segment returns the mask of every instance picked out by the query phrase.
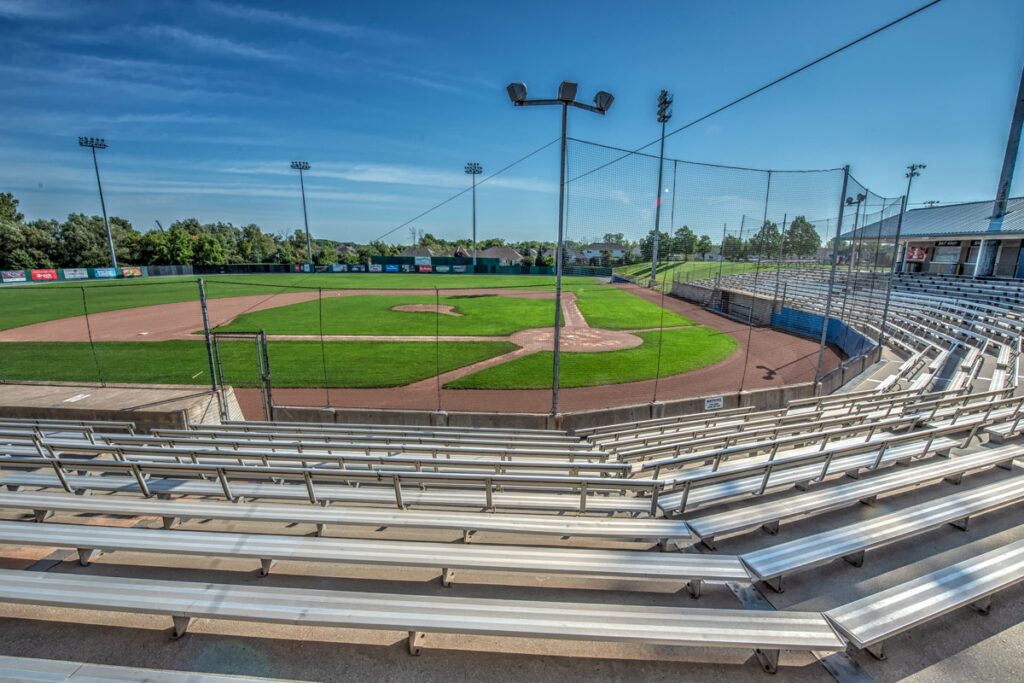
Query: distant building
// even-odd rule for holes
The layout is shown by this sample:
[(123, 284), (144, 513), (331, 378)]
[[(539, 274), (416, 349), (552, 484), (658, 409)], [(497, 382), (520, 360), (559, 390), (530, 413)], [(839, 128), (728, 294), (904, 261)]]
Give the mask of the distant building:
[(441, 255), (448, 257), (471, 258), (473, 253), (469, 250), (460, 245), (455, 248), (445, 251)]
[(431, 257), (437, 255), (428, 248), (419, 246), (414, 246), (406, 249), (397, 256), (404, 257)]
[(494, 246), (483, 250), (478, 250), (477, 254), (478, 258), (485, 258), (498, 259), (501, 266), (517, 265), (521, 263), (523, 257), (519, 252), (512, 248), (507, 246)]
[(337, 258), (340, 262), (348, 255), (354, 255), (358, 253), (356, 249), (352, 245), (342, 244), (337, 247)]
[[(564, 246), (566, 263), (572, 265), (587, 265), (587, 258), (581, 252), (570, 246)], [(542, 253), (542, 258), (546, 259), (550, 259), (554, 262), (555, 255), (553, 249), (547, 249)]]
[(604, 252), (610, 252), (612, 259), (619, 260), (624, 259), (626, 252), (626, 246), (618, 243), (593, 243), (583, 247), (582, 252), (583, 255), (589, 262), (595, 259), (600, 260), (603, 256)]

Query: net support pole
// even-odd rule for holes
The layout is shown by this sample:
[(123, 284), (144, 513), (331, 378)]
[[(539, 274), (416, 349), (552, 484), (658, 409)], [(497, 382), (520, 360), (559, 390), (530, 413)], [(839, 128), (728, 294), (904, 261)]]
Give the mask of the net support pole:
[(568, 103), (563, 101), (562, 106), (560, 157), (560, 183), (558, 229), (556, 248), (556, 273), (555, 314), (553, 338), (553, 374), (551, 415), (555, 417), (558, 413), (561, 312), (562, 282), (564, 251), (563, 237), (564, 233), (565, 191), (565, 178), (567, 143), (567, 113)]
[(662, 121), (662, 131), (660, 145), (657, 188), (655, 206), (655, 214), (652, 256), (651, 275), (652, 286), (655, 284), (658, 259), (660, 228), (660, 217), (663, 189), (662, 191), (664, 156), (665, 129), (667, 118)]
[(218, 391), (218, 385), (211, 336), (204, 282), (203, 278), (198, 278), (197, 281), (200, 299), (205, 341), (208, 357), (211, 382), (211, 389), (214, 393)]
[(837, 221), (837, 227), (833, 245), (832, 262), (830, 270), (829, 285), (825, 309), (823, 319), (823, 323), (815, 381), (816, 384), (821, 381), (823, 362), (832, 303), (839, 248), (839, 238), (843, 219), (844, 207), (844, 202), (847, 190), (849, 175), (849, 165), (844, 165), (843, 170), (843, 176)]
[(900, 211), (897, 220), (892, 256), (892, 263), (889, 276), (880, 328), (879, 341), (879, 346), (882, 346), (885, 338), (887, 321), (890, 307), (892, 286), (896, 275), (896, 271), (900, 248), (900, 240), (903, 218), (907, 203), (907, 193), (901, 198)]
[(780, 240), (776, 272), (776, 278), (773, 299), (773, 311), (778, 298), (779, 286), (781, 278), (782, 261), (784, 252), (784, 248), (786, 229), (786, 225), (788, 218), (788, 213), (784, 213), (784, 218), (782, 223), (782, 227), (780, 231)]

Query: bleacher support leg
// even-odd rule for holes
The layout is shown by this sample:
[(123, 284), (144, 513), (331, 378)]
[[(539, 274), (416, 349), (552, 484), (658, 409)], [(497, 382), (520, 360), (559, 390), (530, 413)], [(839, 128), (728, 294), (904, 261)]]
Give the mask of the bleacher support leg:
[(754, 652), (761, 666), (765, 672), (773, 674), (777, 672), (778, 668), (779, 650), (769, 650), (755, 649)]
[(179, 523), (179, 518), (172, 516), (162, 516), (163, 529), (171, 529)]
[(442, 585), (446, 587), (450, 587), (454, 582), (455, 570), (448, 568), (442, 568), (442, 574), (441, 579)]
[(172, 639), (178, 639), (185, 635), (193, 617), (183, 616), (172, 616), (173, 624), (173, 628)]
[(968, 531), (970, 517), (969, 516), (962, 519), (950, 522), (951, 525), (963, 531)]
[(778, 593), (784, 592), (783, 583), (783, 577), (781, 576), (772, 578), (764, 579), (764, 583), (770, 587), (774, 591)]
[(868, 506), (875, 506), (877, 501), (877, 494), (870, 496), (860, 499), (861, 503)]
[(863, 564), (865, 556), (865, 551), (861, 550), (851, 554), (843, 556), (843, 559), (850, 564), (855, 567), (861, 567)]
[(865, 647), (864, 650), (866, 651), (877, 660), (884, 661), (886, 657), (884, 650), (884, 641)]
[(1003, 462), (997, 463), (997, 467), (1007, 470), (1012, 470), (1014, 465), (1014, 461), (1015, 460), (1011, 459)]
[(764, 532), (770, 535), (775, 535), (778, 533), (780, 525), (780, 520), (776, 520), (762, 525), (761, 527)]
[(41, 510), (37, 509), (33, 511), (36, 522), (43, 522), (54, 514), (52, 510)]
[(316, 536), (321, 537), (325, 535), (326, 529), (326, 524), (322, 523), (316, 523)]
[(987, 596), (970, 604), (971, 608), (981, 615), (986, 616), (991, 612), (991, 596)]
[(273, 566), (277, 563), (277, 559), (267, 558), (260, 558), (261, 565), (260, 576), (267, 576), (270, 572)]
[(79, 561), (81, 566), (88, 566), (92, 560), (97, 555), (99, 551), (95, 549), (83, 548), (78, 548), (77, 550)]
[(686, 588), (692, 598), (697, 599), (700, 597), (703, 583), (702, 579), (692, 579), (688, 581)]
[(410, 655), (417, 656), (421, 654), (423, 648), (425, 637), (425, 633), (417, 631), (409, 631), (408, 647)]

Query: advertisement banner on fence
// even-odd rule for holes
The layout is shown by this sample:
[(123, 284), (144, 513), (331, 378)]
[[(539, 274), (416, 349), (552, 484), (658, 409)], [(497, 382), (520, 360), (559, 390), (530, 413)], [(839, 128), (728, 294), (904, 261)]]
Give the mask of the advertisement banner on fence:
[(906, 261), (911, 262), (922, 262), (926, 261), (927, 253), (925, 248), (908, 246), (906, 254)]
[(350, 266), (350, 272), (366, 272), (367, 268), (366, 265), (358, 264)]
[(431, 257), (416, 256), (414, 259), (414, 265), (419, 266), (427, 265), (431, 265)]
[(399, 272), (399, 265), (397, 264), (385, 264), (385, 271), (388, 272)]
[(142, 277), (142, 271), (140, 267), (124, 267), (120, 269), (123, 277)]
[(93, 273), (94, 277), (99, 278), (117, 278), (117, 272), (115, 268), (94, 268)]
[(433, 269), (435, 270), (433, 271), (441, 273), (446, 273), (450, 272), (450, 266), (446, 265), (440, 265)]
[(413, 267), (412, 265), (408, 264), (403, 264), (400, 266), (401, 272), (405, 273), (409, 273), (414, 272)]
[(453, 272), (458, 273), (466, 273), (467, 271), (467, 266), (463, 265), (453, 265), (452, 268)]
[(369, 272), (383, 272), (383, 268), (382, 264), (369, 264)]
[(32, 280), (58, 280), (57, 271), (54, 269), (40, 269), (38, 270), (30, 270)]
[(430, 265), (419, 265), (418, 268), (418, 272), (423, 273), (430, 273), (433, 271), (433, 267)]
[(25, 271), (21, 270), (5, 270), (0, 272), (0, 276), (3, 282), (23, 282), (27, 281), (27, 277)]
[(347, 272), (347, 264), (332, 264), (329, 268), (330, 272)]
[(77, 279), (84, 279), (89, 277), (88, 269), (84, 268), (64, 268), (62, 271), (63, 276), (66, 280)]

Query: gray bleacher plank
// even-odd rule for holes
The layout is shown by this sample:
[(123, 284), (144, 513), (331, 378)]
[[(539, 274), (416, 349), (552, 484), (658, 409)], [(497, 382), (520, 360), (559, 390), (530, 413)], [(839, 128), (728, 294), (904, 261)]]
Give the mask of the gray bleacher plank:
[(17, 493), (0, 491), (0, 508), (38, 511), (38, 517), (45, 517), (50, 512), (91, 513), (161, 517), (169, 527), (178, 519), (190, 518), (279, 523), (315, 523), (322, 532), (324, 525), (343, 525), (488, 532), (597, 538), (622, 540), (626, 539), (683, 540), (692, 537), (686, 522), (663, 518), (605, 517), (570, 515), (542, 515), (465, 511), (383, 509), (370, 507), (327, 507), (278, 503), (242, 503), (149, 499), (118, 495), (82, 496), (22, 491)]
[[(491, 571), (489, 583), (503, 583), (504, 572), (586, 575), (590, 577), (669, 581), (685, 583), (692, 581), (750, 581), (750, 576), (736, 557), (695, 554), (616, 550), (521, 546), (317, 537), (213, 531), (186, 531), (71, 524), (35, 524), (31, 522), (0, 520), (0, 543), (78, 549), (83, 565), (88, 563), (94, 550), (247, 558), (264, 561), (264, 574), (272, 561), (326, 562), (445, 569), (445, 584), (449, 583), (450, 569)], [(699, 595), (699, 582), (693, 591)]]
[(789, 650), (840, 651), (846, 646), (820, 613), (618, 605), (602, 603), (576, 603), (357, 592), (202, 583), (0, 570), (0, 601), (58, 607), (164, 615), (174, 617), (176, 635), (184, 635), (191, 618), (212, 618), (311, 626), (327, 626), (409, 632), (413, 654), (426, 644), (420, 634), (443, 633), (656, 644), (678, 646), (751, 648), (770, 651)]
[(258, 678), (184, 671), (178, 671), (94, 664), (88, 663), (7, 656), (0, 655), (0, 681), (34, 681), (60, 683), (94, 683), (98, 681), (134, 681), (138, 683), (252, 683), (281, 679)]
[(862, 562), (865, 551), (909, 538), (948, 523), (963, 522), (963, 529), (970, 517), (989, 512), (1024, 500), (1024, 478), (1014, 476), (1004, 481), (953, 494), (870, 519), (778, 544), (742, 555), (741, 559), (756, 576), (778, 591), (782, 576), (823, 564), (841, 557), (847, 557), (855, 564)]
[[(866, 649), (880, 658), (884, 655), (880, 645), (884, 640), (965, 605), (976, 604), (991, 595), (1024, 580), (1024, 539), (1009, 544), (825, 612), (825, 616), (858, 648)], [(987, 604), (983, 602), (977, 607), (987, 612)]]
[(1004, 465), (1009, 469), (1013, 459), (1024, 454), (1024, 449), (1018, 446), (988, 449), (967, 455), (952, 457), (942, 461), (900, 470), (872, 478), (758, 504), (750, 505), (727, 511), (688, 518), (687, 523), (706, 545), (713, 547), (714, 537), (763, 525), (777, 525), (780, 521), (810, 514), (816, 514), (842, 507), (889, 492), (897, 491), (903, 488), (959, 475), (967, 471), (995, 465)]

